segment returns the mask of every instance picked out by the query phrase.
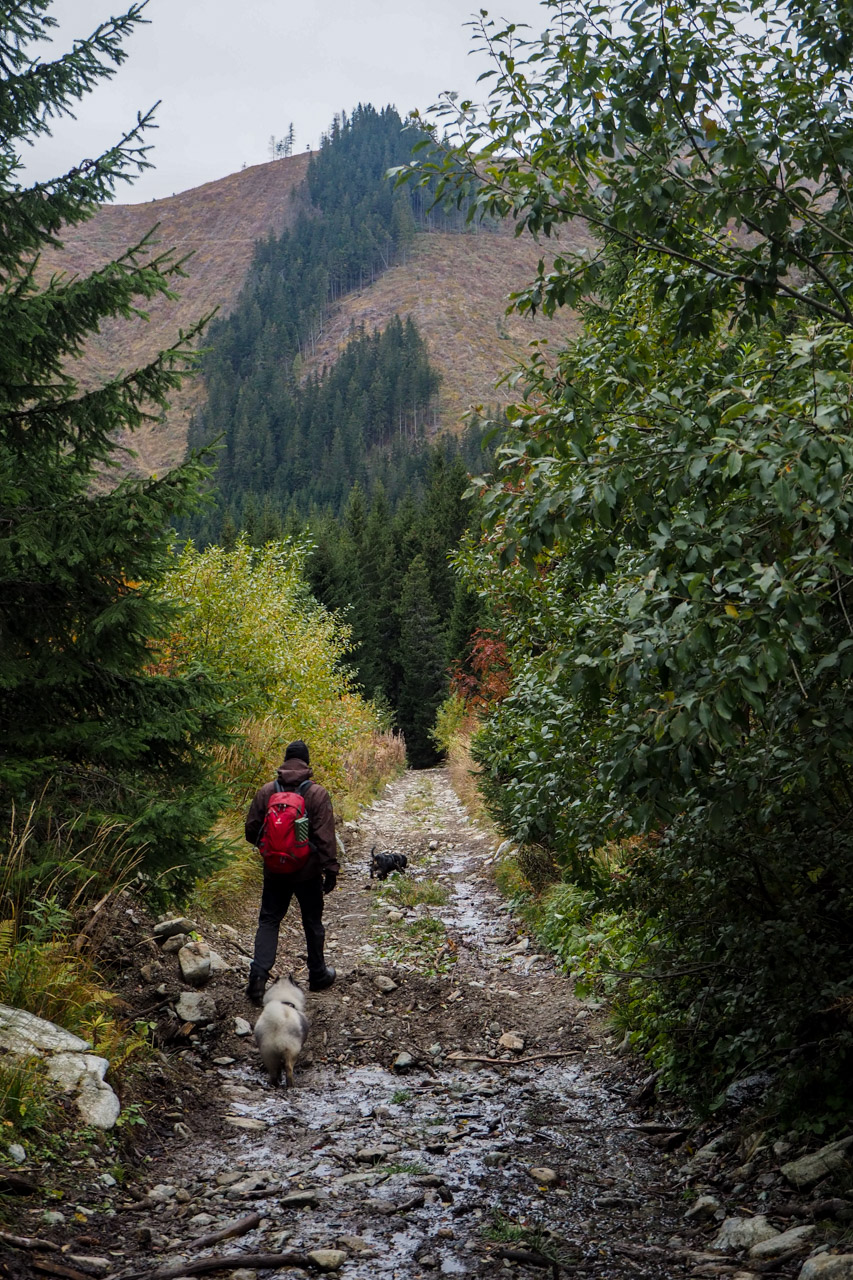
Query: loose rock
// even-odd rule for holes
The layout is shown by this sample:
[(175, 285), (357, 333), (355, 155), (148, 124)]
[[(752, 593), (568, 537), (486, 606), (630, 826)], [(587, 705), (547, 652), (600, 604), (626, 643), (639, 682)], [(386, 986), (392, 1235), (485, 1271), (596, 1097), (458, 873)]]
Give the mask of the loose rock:
[(805, 1247), (815, 1232), (815, 1225), (805, 1224), (790, 1229), (752, 1247), (749, 1252), (749, 1258), (756, 1260), (766, 1260), (778, 1257), (789, 1250), (802, 1247), (805, 1253)]
[(379, 974), (374, 977), (374, 986), (380, 991), (387, 994), (397, 990), (397, 983), (387, 975)]
[(527, 1172), (539, 1185), (552, 1186), (559, 1181), (559, 1174), (554, 1170), (547, 1167), (530, 1167)]
[(781, 1173), (790, 1184), (798, 1189), (808, 1189), (826, 1176), (840, 1171), (847, 1162), (847, 1154), (853, 1144), (853, 1135), (826, 1146), (814, 1153), (800, 1158), (782, 1166)]
[(346, 1260), (348, 1255), (342, 1250), (336, 1249), (317, 1249), (308, 1253), (308, 1258), (322, 1271), (337, 1271)]
[(189, 992), (182, 992), (176, 1006), (176, 1012), (181, 1021), (205, 1025), (215, 1020), (216, 1014), (216, 1006), (212, 997), (203, 993)]
[(719, 1200), (709, 1194), (699, 1197), (687, 1210), (684, 1215), (686, 1220), (700, 1222), (709, 1221), (721, 1207)]
[(208, 980), (211, 970), (210, 948), (205, 944), (200, 942), (190, 942), (179, 950), (178, 957), (182, 976), (185, 981), (194, 986), (201, 986)]
[(823, 1253), (807, 1259), (799, 1274), (798, 1280), (853, 1280), (853, 1254), (835, 1254)]
[(500, 1036), (498, 1043), (501, 1047), (505, 1048), (514, 1052), (522, 1052), (525, 1046), (525, 1040), (518, 1033), (509, 1031)]
[(716, 1238), (710, 1246), (712, 1250), (723, 1252), (732, 1252), (751, 1249), (758, 1244), (781, 1234), (772, 1227), (764, 1215), (757, 1215), (751, 1218), (732, 1217), (724, 1221)]
[(237, 1037), (244, 1037), (252, 1034), (252, 1028), (249, 1022), (238, 1015), (234, 1020), (234, 1032)]
[(178, 952), (188, 943), (188, 935), (184, 933), (177, 933), (166, 939), (162, 947), (163, 954), (170, 954)]
[(154, 937), (163, 942), (170, 937), (180, 933), (188, 934), (196, 930), (196, 926), (186, 916), (162, 921), (155, 925), (153, 931)]

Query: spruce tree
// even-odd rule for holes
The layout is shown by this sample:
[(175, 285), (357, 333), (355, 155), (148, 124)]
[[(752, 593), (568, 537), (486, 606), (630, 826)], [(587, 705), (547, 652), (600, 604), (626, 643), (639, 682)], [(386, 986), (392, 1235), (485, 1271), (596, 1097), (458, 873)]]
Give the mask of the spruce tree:
[(62, 114), (123, 62), (125, 40), (142, 19), (139, 3), (51, 62), (41, 61), (42, 43), (56, 24), (48, 0), (24, 0), (0, 7), (0, 611), (0, 824), (8, 833), (12, 814), (34, 812), (33, 875), (57, 854), (46, 833), (71, 824), (79, 836), (105, 824), (141, 853), (143, 869), (162, 886), (180, 889), (216, 856), (207, 835), (223, 800), (210, 763), (211, 745), (224, 736), (222, 692), (199, 671), (183, 678), (158, 666), (157, 640), (177, 625), (173, 610), (158, 596), (157, 585), (169, 555), (169, 525), (193, 503), (205, 470), (197, 459), (159, 478), (122, 478), (109, 490), (104, 482), (121, 461), (114, 441), (158, 415), (192, 363), (195, 330), (145, 366), (82, 390), (74, 367), (88, 336), (108, 319), (129, 317), (148, 300), (170, 293), (182, 267), (173, 254), (153, 251), (149, 237), (87, 277), (45, 279), (36, 269), (41, 248), (61, 244), (63, 229), (79, 224), (147, 163), (143, 135), (150, 118), (144, 116), (112, 149), (53, 180), (25, 187), (16, 182), (24, 146), (48, 132), (49, 118)]
[(398, 724), (405, 737), (409, 764), (416, 768), (425, 767), (435, 763), (438, 755), (430, 734), (435, 722), (437, 709), (447, 690), (444, 659), (445, 639), (436, 607), (430, 592), (429, 576), (425, 561), (418, 555), (410, 565), (403, 582), (399, 608), (400, 624), (399, 658), (401, 677), (397, 706)]

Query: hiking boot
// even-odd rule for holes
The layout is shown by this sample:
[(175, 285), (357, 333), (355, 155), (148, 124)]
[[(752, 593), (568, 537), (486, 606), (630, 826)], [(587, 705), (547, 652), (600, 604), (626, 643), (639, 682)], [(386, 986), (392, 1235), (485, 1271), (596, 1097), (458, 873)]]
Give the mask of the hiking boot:
[(331, 966), (326, 966), (324, 970), (320, 973), (309, 977), (309, 991), (321, 991), (327, 989), (335, 982), (336, 976), (336, 970)]
[(246, 995), (253, 1004), (260, 1006), (263, 1002), (263, 998), (266, 985), (266, 978), (258, 974), (251, 973), (245, 992)]

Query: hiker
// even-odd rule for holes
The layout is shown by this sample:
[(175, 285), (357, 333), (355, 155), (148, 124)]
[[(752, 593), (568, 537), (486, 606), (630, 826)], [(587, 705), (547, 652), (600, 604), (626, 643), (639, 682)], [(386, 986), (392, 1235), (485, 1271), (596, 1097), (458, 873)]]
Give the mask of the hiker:
[[(246, 994), (256, 1004), (262, 1004), (266, 983), (276, 958), (280, 925), (295, 894), (300, 906), (307, 949), (310, 991), (322, 991), (334, 983), (337, 971), (324, 961), (323, 897), (335, 889), (339, 868), (333, 811), (328, 791), (312, 780), (308, 745), (300, 739), (289, 744), (275, 780), (259, 789), (250, 807), (245, 824), (246, 840), (259, 847), (264, 858), (263, 888), (252, 964)], [(307, 844), (304, 829), (295, 817), (301, 795), (307, 822)], [(283, 792), (291, 793), (287, 806), (273, 798)], [(273, 827), (277, 820), (279, 835)]]

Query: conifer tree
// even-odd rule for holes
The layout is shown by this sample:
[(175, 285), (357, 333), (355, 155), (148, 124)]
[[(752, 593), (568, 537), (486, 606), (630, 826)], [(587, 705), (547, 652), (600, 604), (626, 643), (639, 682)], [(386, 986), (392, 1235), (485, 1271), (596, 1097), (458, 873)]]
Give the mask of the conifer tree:
[(148, 300), (170, 294), (181, 265), (171, 253), (153, 252), (149, 237), (87, 277), (44, 279), (36, 270), (40, 249), (61, 243), (62, 229), (79, 224), (147, 163), (143, 135), (150, 117), (143, 117), (112, 149), (53, 180), (25, 187), (16, 182), (23, 147), (48, 132), (49, 119), (63, 113), (124, 61), (123, 42), (142, 19), (143, 4), (135, 4), (50, 63), (39, 54), (55, 23), (48, 0), (24, 0), (0, 8), (0, 616), (0, 823), (8, 832), (11, 813), (36, 808), (36, 846), (49, 859), (42, 835), (50, 822), (74, 822), (77, 833), (105, 822), (143, 853), (143, 869), (175, 888), (190, 881), (200, 862), (209, 867), (215, 851), (205, 840), (222, 801), (210, 762), (210, 745), (224, 735), (221, 691), (200, 672), (183, 679), (158, 669), (156, 641), (176, 624), (172, 610), (158, 596), (156, 585), (169, 555), (169, 523), (189, 508), (205, 471), (197, 459), (157, 479), (123, 478), (108, 492), (102, 481), (118, 463), (115, 439), (158, 414), (192, 362), (193, 330), (144, 367), (81, 390), (74, 367), (88, 335), (109, 319), (130, 316)]
[(401, 684), (397, 705), (398, 723), (405, 737), (409, 763), (414, 767), (426, 767), (436, 762), (437, 752), (429, 734), (435, 722), (437, 709), (446, 691), (444, 671), (445, 640), (437, 610), (431, 595), (427, 566), (422, 557), (417, 556), (410, 565), (403, 583), (399, 607), (400, 621), (399, 657), (401, 672)]

